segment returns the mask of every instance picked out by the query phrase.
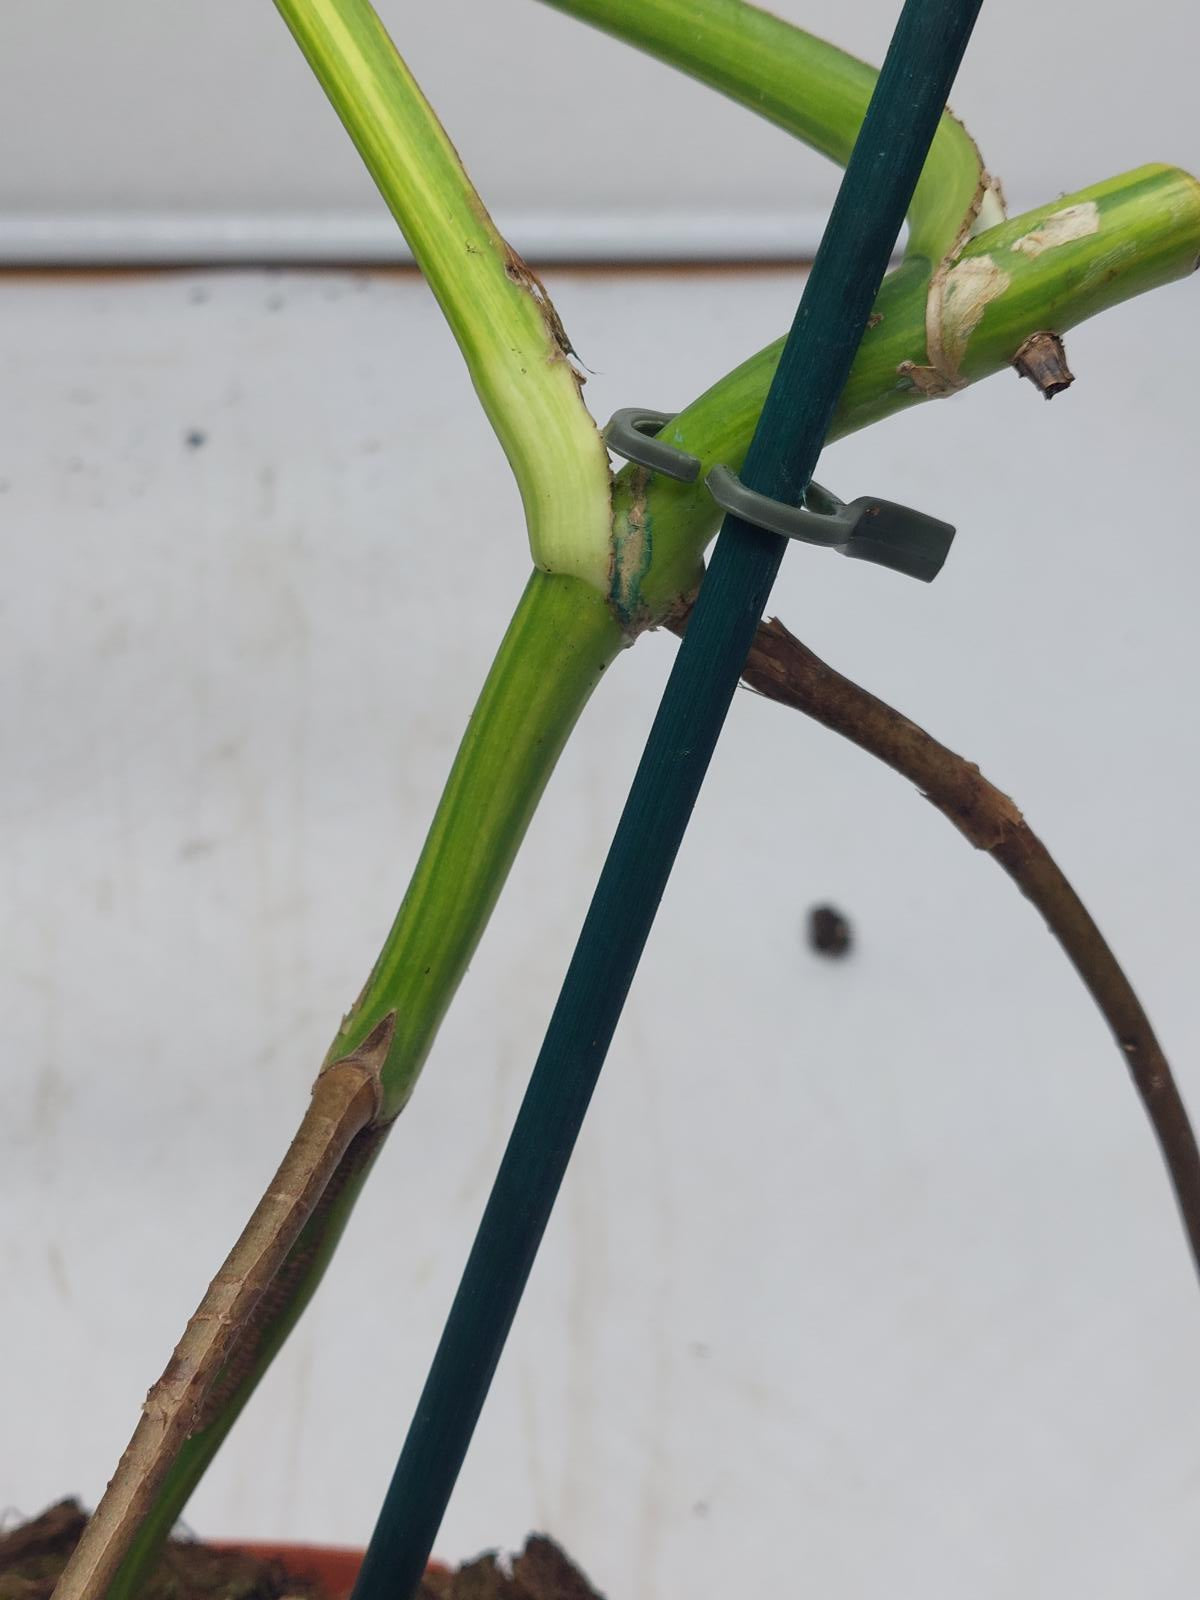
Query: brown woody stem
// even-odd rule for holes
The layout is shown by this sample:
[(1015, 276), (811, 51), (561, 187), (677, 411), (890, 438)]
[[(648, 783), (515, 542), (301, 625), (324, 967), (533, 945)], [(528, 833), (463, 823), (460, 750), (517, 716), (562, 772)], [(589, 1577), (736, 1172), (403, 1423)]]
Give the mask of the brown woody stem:
[(309, 1105), (289, 1149), (243, 1231), (192, 1316), (166, 1368), (147, 1395), (141, 1419), (100, 1502), (55, 1588), (55, 1600), (102, 1600), (183, 1444), (205, 1421), (206, 1404), (214, 1387), (239, 1363), (241, 1341), (251, 1342), (256, 1311), (358, 1135), (376, 1122), (382, 1102), (379, 1073), (395, 1020), (389, 1016), (358, 1050), (325, 1068), (315, 1081)]
[[(975, 847), (990, 853), (1040, 912), (1111, 1028), (1158, 1140), (1197, 1268), (1200, 1273), (1200, 1151), (1184, 1104), (1163, 1051), (1135, 991), (1090, 914), (1055, 861), (1010, 798), (988, 781), (975, 765), (938, 742), (928, 732), (820, 660), (776, 618), (760, 625), (742, 677), (745, 684), (768, 698), (801, 711), (866, 750), (912, 782)], [(679, 634), (686, 628), (686, 613), (669, 624)]]

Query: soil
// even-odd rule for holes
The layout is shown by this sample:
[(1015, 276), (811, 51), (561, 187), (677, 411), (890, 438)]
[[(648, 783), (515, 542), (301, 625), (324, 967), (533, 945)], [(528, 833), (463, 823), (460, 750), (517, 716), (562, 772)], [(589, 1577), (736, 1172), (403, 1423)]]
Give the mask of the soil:
[[(319, 1582), (291, 1574), (278, 1559), (172, 1538), (144, 1591), (143, 1600), (336, 1600)], [(523, 1552), (506, 1561), (491, 1551), (455, 1570), (430, 1568), (416, 1600), (601, 1600), (580, 1572), (550, 1539), (532, 1534)], [(64, 1500), (33, 1519), (0, 1534), (0, 1600), (48, 1600), (87, 1519), (77, 1501)]]

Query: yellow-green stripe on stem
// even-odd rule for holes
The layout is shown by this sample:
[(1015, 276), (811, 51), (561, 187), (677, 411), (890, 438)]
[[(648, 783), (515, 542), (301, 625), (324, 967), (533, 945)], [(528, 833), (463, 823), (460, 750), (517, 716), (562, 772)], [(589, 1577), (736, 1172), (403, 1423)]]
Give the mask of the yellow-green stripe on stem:
[(601, 593), (608, 585), (610, 508), (608, 455), (583, 401), (562, 328), (538, 281), (500, 236), (436, 116), (367, 0), (274, 0), (395, 217), (460, 346), (479, 398), (508, 458), (522, 496), (533, 558), (543, 570), (580, 577)]

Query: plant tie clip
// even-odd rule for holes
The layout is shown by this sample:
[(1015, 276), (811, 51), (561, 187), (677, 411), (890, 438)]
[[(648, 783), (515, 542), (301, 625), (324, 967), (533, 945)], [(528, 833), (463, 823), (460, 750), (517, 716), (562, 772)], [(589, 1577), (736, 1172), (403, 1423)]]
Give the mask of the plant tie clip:
[[(790, 539), (832, 549), (850, 558), (864, 560), (930, 583), (942, 569), (956, 531), (952, 525), (906, 506), (873, 497), (861, 497), (847, 504), (811, 480), (799, 506), (751, 490), (731, 469), (718, 463), (711, 468), (703, 481), (719, 508), (747, 523)], [(636, 464), (689, 484), (698, 479), (703, 468), (699, 458), (657, 436), (674, 421), (674, 415), (631, 406), (615, 412), (603, 431), (608, 450)]]
[[(788, 540), (738, 511), (727, 513), (572, 958), (358, 1578), (353, 1600), (408, 1600), (418, 1587), (514, 1317), (661, 898)], [(741, 470), (745, 484), (760, 495), (796, 508), (803, 500), (982, 0), (906, 0)], [(837, 542), (851, 544), (860, 535), (835, 530)], [(790, 815), (777, 824), (784, 838), (795, 823)]]

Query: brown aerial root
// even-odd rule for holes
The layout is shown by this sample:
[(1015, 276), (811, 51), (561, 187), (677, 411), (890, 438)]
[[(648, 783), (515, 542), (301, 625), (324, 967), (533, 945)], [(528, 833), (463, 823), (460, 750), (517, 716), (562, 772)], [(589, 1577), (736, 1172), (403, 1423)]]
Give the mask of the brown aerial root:
[(206, 1422), (206, 1404), (216, 1383), (239, 1358), (241, 1342), (253, 1335), (255, 1314), (326, 1191), (337, 1182), (340, 1167), (360, 1134), (377, 1124), (381, 1107), (380, 1073), (395, 1024), (391, 1014), (356, 1051), (327, 1066), (317, 1078), (302, 1122), (273, 1179), (189, 1322), (162, 1375), (148, 1393), (138, 1425), (55, 1590), (55, 1600), (102, 1600), (184, 1442)]
[[(989, 853), (1040, 912), (1111, 1029), (1159, 1143), (1198, 1272), (1200, 1268), (1200, 1152), (1181, 1096), (1150, 1022), (1120, 964), (1072, 886), (1010, 798), (988, 781), (975, 765), (938, 742), (928, 732), (821, 661), (777, 619), (759, 625), (742, 677), (745, 684), (768, 698), (800, 711), (845, 737), (907, 778), (974, 846)], [(667, 624), (679, 634), (686, 628), (686, 612)]]

